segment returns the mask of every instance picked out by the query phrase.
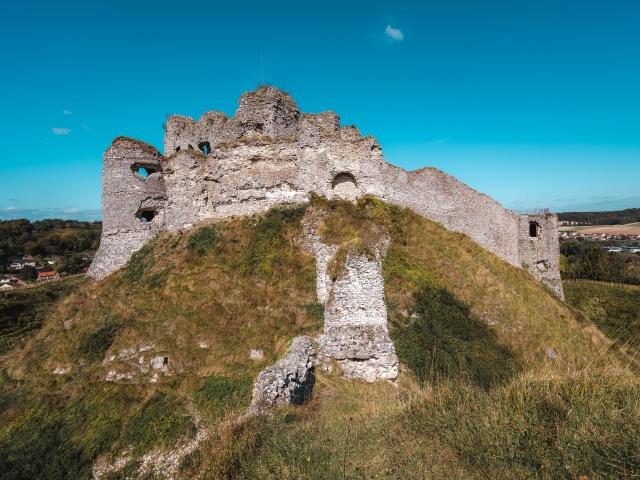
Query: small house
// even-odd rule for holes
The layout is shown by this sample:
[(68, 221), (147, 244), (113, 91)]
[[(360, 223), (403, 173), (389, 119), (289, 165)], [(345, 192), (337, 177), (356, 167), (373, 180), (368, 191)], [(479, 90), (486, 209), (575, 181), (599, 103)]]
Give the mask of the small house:
[(44, 272), (38, 272), (37, 280), (38, 282), (43, 281), (55, 281), (60, 279), (60, 276), (58, 272), (52, 271), (48, 271)]

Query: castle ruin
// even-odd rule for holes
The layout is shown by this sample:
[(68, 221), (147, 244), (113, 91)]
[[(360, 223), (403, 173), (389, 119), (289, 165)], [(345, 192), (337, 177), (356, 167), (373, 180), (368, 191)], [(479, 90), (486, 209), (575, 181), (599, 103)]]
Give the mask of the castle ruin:
[(306, 202), (311, 191), (328, 198), (354, 199), (368, 194), (413, 210), (453, 231), (462, 233), (512, 265), (524, 268), (562, 299), (563, 291), (560, 279), (557, 218), (554, 214), (518, 215), (452, 177), (432, 167), (410, 172), (385, 162), (381, 147), (372, 136), (363, 137), (355, 126), (341, 126), (338, 115), (332, 112), (309, 114), (301, 112), (290, 95), (272, 87), (261, 87), (241, 95), (238, 108), (232, 118), (221, 112), (206, 112), (198, 121), (174, 114), (167, 119), (164, 141), (164, 155), (152, 146), (131, 138), (117, 137), (105, 153), (103, 167), (103, 230), (100, 246), (89, 271), (91, 277), (102, 278), (124, 265), (132, 254), (161, 231), (175, 231), (188, 228), (202, 221), (256, 213), (277, 205)]

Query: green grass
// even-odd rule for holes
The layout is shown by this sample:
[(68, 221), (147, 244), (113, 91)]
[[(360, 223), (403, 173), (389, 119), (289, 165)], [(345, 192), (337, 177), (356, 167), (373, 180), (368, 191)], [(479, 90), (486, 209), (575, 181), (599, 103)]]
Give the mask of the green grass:
[[(44, 316), (42, 328), (19, 350), (15, 350), (0, 363), (0, 423), (3, 445), (11, 445), (1, 461), (25, 478), (87, 478), (87, 470), (99, 455), (116, 456), (131, 447), (135, 457), (154, 449), (172, 449), (194, 435), (193, 406), (201, 415), (204, 427), (214, 430), (226, 416), (240, 413), (250, 403), (252, 382), (259, 371), (283, 354), (292, 336), (320, 332), (322, 307), (315, 303), (315, 269), (313, 258), (301, 250), (298, 240), (304, 208), (278, 209), (259, 215), (195, 229), (187, 235), (164, 234), (134, 254), (124, 269), (102, 282), (85, 284)], [(145, 362), (158, 355), (169, 356), (170, 375), (159, 375), (157, 384), (148, 383), (154, 373), (139, 374), (139, 357)], [(78, 411), (76, 406), (100, 400), (105, 387), (132, 393), (119, 398), (117, 408), (105, 407), (105, 417), (99, 409)], [(105, 383), (105, 375), (110, 371), (134, 373), (133, 385)], [(266, 359), (260, 363), (249, 360), (250, 348), (263, 349)], [(92, 448), (92, 442), (65, 442), (65, 438), (100, 438), (100, 448)], [(32, 448), (26, 438), (43, 438), (42, 448)], [(68, 375), (51, 375), (59, 366), (72, 369)], [(120, 360), (121, 351), (134, 351), (135, 356)], [(103, 365), (106, 356), (116, 356), (116, 360)], [(153, 345), (151, 351), (138, 351), (143, 346)], [(111, 424), (108, 433), (102, 423), (103, 419)]]
[(86, 333), (82, 338), (78, 346), (78, 352), (79, 356), (91, 362), (95, 362), (101, 360), (104, 356), (105, 352), (110, 348), (118, 332), (119, 325), (112, 323), (107, 323), (94, 331)]
[(211, 376), (203, 379), (200, 384), (194, 395), (194, 406), (205, 416), (211, 418), (217, 418), (222, 416), (227, 412), (248, 406), (250, 402), (253, 383), (252, 377), (233, 378), (218, 376)]
[(594, 323), (619, 347), (628, 347), (634, 352), (640, 351), (640, 289), (629, 289), (601, 284), (573, 282), (564, 282), (566, 302), (579, 310), (587, 319)]
[(520, 362), (508, 346), (500, 343), (495, 332), (471, 313), (469, 308), (446, 289), (435, 288), (425, 283), (414, 295), (415, 306), (410, 316), (399, 321), (392, 327), (392, 337), (400, 361), (412, 370), (420, 382), (435, 384), (444, 379), (456, 379), (462, 382), (469, 382), (484, 389), (506, 382), (521, 369)]
[(227, 440), (207, 446), (207, 455), (194, 455), (183, 473), (186, 479), (195, 471), (204, 472), (204, 478), (318, 479), (377, 478), (393, 479), (454, 478), (484, 479), (489, 478), (523, 479), (633, 478), (640, 467), (640, 451), (637, 447), (640, 436), (640, 383), (628, 373), (600, 370), (596, 377), (595, 372), (561, 378), (546, 378), (532, 374), (516, 376), (511, 383), (488, 390), (455, 381), (443, 382), (436, 388), (418, 390), (403, 381), (398, 389), (385, 384), (367, 385), (319, 375), (316, 392), (310, 404), (302, 408), (281, 410), (266, 419), (254, 419), (234, 429)]
[(7, 293), (0, 295), (0, 355), (20, 344), (41, 327), (55, 303), (69, 295), (84, 282), (84, 279), (73, 279), (45, 285), (40, 287)]
[(5, 421), (0, 432), (0, 470), (4, 479), (72, 479), (89, 478), (93, 461), (98, 454), (108, 451), (117, 440), (124, 421), (123, 414), (131, 403), (135, 401), (131, 391), (118, 389), (94, 390), (84, 390), (82, 397), (68, 402), (61, 402), (60, 398), (45, 393), (39, 397), (32, 395), (27, 399), (28, 405), (21, 413), (10, 422)]
[(127, 421), (120, 439), (120, 444), (124, 448), (133, 444), (135, 452), (139, 454), (158, 446), (167, 448), (176, 444), (178, 440), (187, 437), (192, 437), (195, 433), (195, 426), (191, 418), (188, 414), (182, 401), (174, 395), (169, 393), (158, 392), (145, 402), (139, 410)]
[(187, 244), (187, 248), (200, 256), (203, 256), (209, 253), (216, 245), (220, 239), (220, 234), (217, 227), (214, 224), (209, 226), (201, 227), (195, 233), (189, 237)]

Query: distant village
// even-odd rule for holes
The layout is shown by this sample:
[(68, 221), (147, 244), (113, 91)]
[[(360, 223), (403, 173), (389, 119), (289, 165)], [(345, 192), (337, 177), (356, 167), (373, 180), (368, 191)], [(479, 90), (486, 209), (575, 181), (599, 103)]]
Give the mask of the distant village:
[(610, 253), (631, 253), (640, 254), (640, 235), (617, 234), (599, 233), (586, 233), (578, 231), (561, 231), (559, 234), (560, 241), (580, 240), (581, 241), (599, 242), (604, 250)]
[[(20, 258), (12, 260), (4, 269), (5, 273), (0, 273), (0, 292), (5, 292), (37, 286), (46, 283), (56, 282), (70, 275), (65, 272), (59, 271), (65, 258), (61, 256), (53, 256), (42, 258), (29, 255), (25, 255)], [(88, 253), (80, 255), (81, 263), (81, 271), (86, 270), (93, 258), (93, 254)]]

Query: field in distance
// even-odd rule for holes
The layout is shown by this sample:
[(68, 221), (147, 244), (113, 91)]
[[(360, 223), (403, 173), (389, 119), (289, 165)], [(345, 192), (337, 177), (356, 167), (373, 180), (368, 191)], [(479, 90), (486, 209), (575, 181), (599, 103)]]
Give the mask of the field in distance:
[(577, 226), (570, 226), (572, 225), (558, 227), (560, 232), (578, 232), (586, 234), (598, 234), (621, 235), (640, 235), (640, 222), (637, 222), (624, 225), (599, 225)]

